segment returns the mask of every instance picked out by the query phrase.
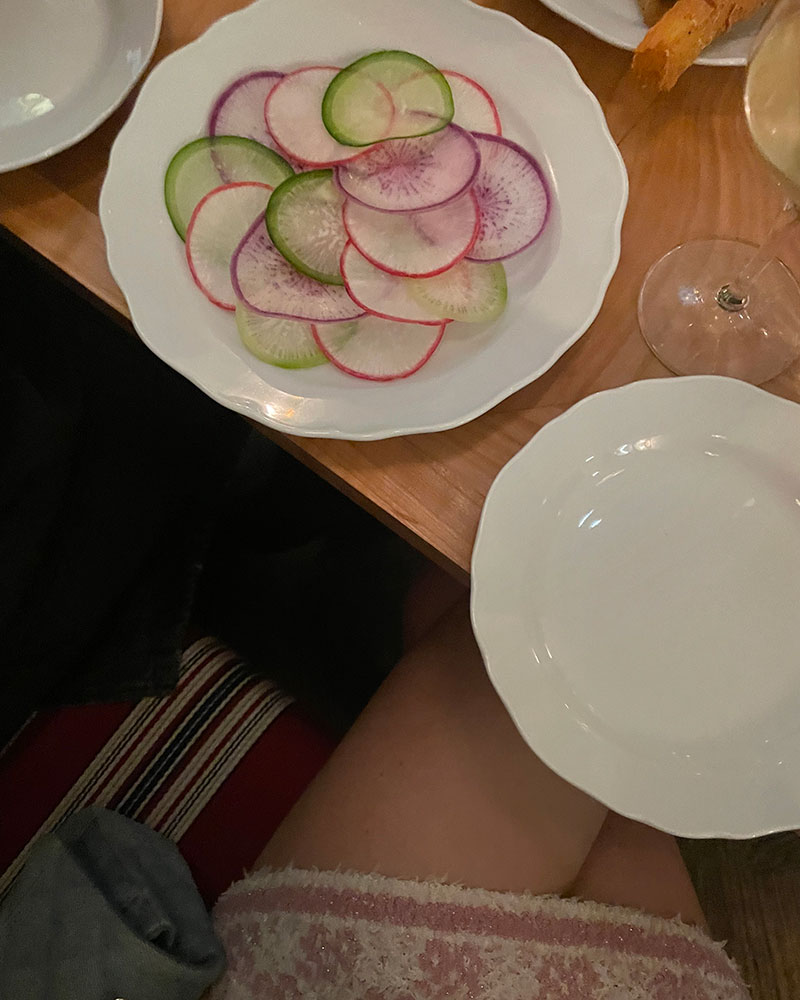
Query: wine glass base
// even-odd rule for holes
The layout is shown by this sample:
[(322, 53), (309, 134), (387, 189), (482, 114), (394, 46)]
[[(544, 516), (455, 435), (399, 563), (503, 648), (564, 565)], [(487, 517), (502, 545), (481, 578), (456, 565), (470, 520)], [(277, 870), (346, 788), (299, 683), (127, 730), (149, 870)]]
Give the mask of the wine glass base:
[(723, 307), (717, 300), (718, 291), (742, 273), (757, 249), (749, 243), (733, 240), (709, 239), (689, 242), (673, 249), (651, 267), (643, 283), (638, 302), (639, 325), (646, 343), (663, 364), (678, 375), (711, 374), (730, 376), (758, 385), (778, 375), (800, 355), (800, 285), (782, 262), (773, 259), (753, 282), (748, 300), (738, 311)]

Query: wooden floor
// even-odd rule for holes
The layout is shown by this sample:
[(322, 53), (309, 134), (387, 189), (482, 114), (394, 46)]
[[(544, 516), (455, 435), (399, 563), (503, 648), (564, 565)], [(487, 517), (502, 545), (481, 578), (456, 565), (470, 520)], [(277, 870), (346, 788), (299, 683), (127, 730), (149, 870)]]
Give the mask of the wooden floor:
[(800, 1000), (800, 837), (791, 833), (749, 842), (727, 841), (682, 842), (681, 847), (709, 921), (714, 938), (727, 942), (727, 950), (737, 962), (752, 993), (753, 1000)]

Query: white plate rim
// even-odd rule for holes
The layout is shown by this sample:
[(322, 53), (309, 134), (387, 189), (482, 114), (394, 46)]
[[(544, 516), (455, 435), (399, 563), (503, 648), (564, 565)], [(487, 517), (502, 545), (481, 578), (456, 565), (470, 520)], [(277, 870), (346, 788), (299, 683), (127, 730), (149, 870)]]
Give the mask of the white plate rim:
[[(597, 132), (601, 160), (614, 175), (608, 206), (598, 209), (608, 216), (604, 231), (603, 262), (589, 278), (592, 300), (569, 333), (546, 358), (542, 357), (527, 371), (522, 364), (519, 375), (470, 403), (461, 403), (445, 415), (423, 418), (410, 410), (405, 420), (389, 419), (362, 426), (351, 419), (348, 424), (322, 413), (306, 424), (283, 417), (284, 412), (299, 413), (307, 401), (303, 396), (276, 393), (277, 402), (253, 398), (252, 392), (227, 389), (216, 381), (216, 376), (184, 362), (144, 315), (142, 291), (132, 278), (133, 268), (115, 219), (128, 193), (122, 178), (124, 161), (129, 158), (134, 130), (141, 128), (141, 107), (169, 75), (174, 76), (174, 68), (214, 45), (218, 51), (224, 35), (236, 24), (241, 32), (247, 23), (254, 23), (259, 9), (275, 12), (275, 5), (261, 0), (214, 23), (200, 38), (162, 60), (145, 81), (133, 111), (112, 147), (108, 173), (101, 193), (100, 212), (111, 272), (127, 298), (134, 324), (141, 338), (157, 355), (223, 405), (275, 429), (298, 436), (325, 437), (353, 440), (370, 440), (442, 430), (470, 421), (545, 372), (585, 331), (597, 315), (619, 259), (621, 223), (627, 203), (627, 174), (621, 157), (608, 132), (601, 107), (564, 53), (550, 41), (535, 35), (509, 15), (475, 6), (466, 0), (443, 0), (437, 7), (436, 18), (447, 17), (447, 7), (466, 16), (491, 20), (513, 34), (518, 49), (530, 53), (531, 46), (556, 64), (575, 95), (575, 101)], [(422, 0), (412, 0), (411, 17), (432, 16)], [(349, 0), (347, 8), (367, 10), (364, 0)], [(325, 407), (305, 406), (308, 413)]]
[[(483, 571), (484, 555), (492, 545), (490, 515), (508, 473), (531, 461), (536, 452), (538, 435), (562, 434), (566, 425), (581, 419), (596, 406), (612, 406), (620, 397), (674, 390), (704, 393), (732, 392), (752, 401), (777, 419), (790, 418), (800, 432), (800, 405), (739, 380), (727, 377), (698, 375), (640, 380), (589, 395), (546, 424), (503, 467), (487, 493), (472, 552), (470, 610), (473, 631), (490, 680), (521, 736), (536, 754), (557, 774), (619, 814), (680, 837), (704, 839), (747, 839), (800, 828), (800, 774), (796, 774), (791, 794), (784, 796), (787, 774), (781, 773), (776, 779), (777, 798), (770, 804), (768, 816), (753, 808), (742, 807), (741, 797), (734, 803), (717, 804), (709, 797), (707, 815), (702, 821), (690, 816), (678, 816), (663, 804), (663, 788), (644, 804), (620, 789), (618, 772), (612, 775), (595, 766), (598, 762), (574, 757), (569, 738), (562, 733), (547, 745), (532, 730), (523, 704), (515, 700), (511, 682), (491, 637), (491, 626), (483, 610), (484, 590), (491, 586)], [(800, 739), (799, 735), (795, 765), (800, 759)], [(628, 772), (633, 776), (637, 764)], [(800, 471), (800, 459), (795, 464)]]
[(143, 0), (152, 9), (152, 33), (148, 43), (144, 50), (139, 70), (121, 89), (117, 90), (101, 113), (90, 118), (78, 129), (53, 142), (49, 142), (37, 152), (23, 157), (3, 156), (0, 143), (0, 174), (41, 162), (75, 145), (92, 133), (118, 109), (147, 70), (159, 40), (163, 18), (163, 8), (164, 0)]

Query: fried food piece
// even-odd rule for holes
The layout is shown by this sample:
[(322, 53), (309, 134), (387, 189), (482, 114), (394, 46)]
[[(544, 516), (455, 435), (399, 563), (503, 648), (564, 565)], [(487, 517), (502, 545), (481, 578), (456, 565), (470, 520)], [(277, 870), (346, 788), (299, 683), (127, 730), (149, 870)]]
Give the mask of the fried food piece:
[(675, 0), (637, 0), (644, 23), (649, 27), (654, 26), (673, 4)]

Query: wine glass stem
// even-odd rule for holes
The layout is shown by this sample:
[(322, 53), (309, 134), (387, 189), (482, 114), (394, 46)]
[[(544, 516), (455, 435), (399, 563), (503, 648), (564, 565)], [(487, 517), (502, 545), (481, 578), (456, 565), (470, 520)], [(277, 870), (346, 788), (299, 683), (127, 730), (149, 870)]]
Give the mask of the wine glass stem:
[(778, 248), (788, 233), (800, 220), (796, 203), (788, 198), (781, 213), (775, 222), (766, 240), (757, 250), (732, 282), (722, 286), (716, 296), (718, 304), (723, 308), (732, 312), (738, 312), (747, 306), (752, 285), (764, 269), (777, 255)]

